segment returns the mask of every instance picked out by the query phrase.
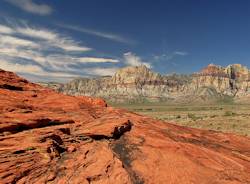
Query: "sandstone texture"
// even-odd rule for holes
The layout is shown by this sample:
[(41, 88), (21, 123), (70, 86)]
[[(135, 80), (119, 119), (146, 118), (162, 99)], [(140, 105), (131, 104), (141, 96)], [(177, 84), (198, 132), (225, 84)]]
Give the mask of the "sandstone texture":
[(113, 77), (103, 77), (91, 79), (90, 78), (76, 79), (64, 85), (54, 88), (63, 93), (77, 96), (80, 95), (101, 97), (110, 102), (157, 102), (164, 101), (176, 103), (208, 102), (227, 101), (231, 99), (230, 101), (244, 99), (250, 94), (250, 77), (249, 70), (245, 67), (239, 64), (230, 65), (224, 68), (216, 65), (210, 64), (200, 72), (190, 75), (179, 75), (175, 74), (171, 75), (161, 75), (152, 71), (144, 66), (122, 68), (115, 73)]
[[(29, 183), (82, 184), (87, 183), (113, 184), (128, 183), (140, 184), (145, 183), (200, 184), (250, 184), (250, 138), (238, 136), (231, 134), (225, 134), (218, 132), (193, 129), (170, 124), (139, 115), (123, 110), (110, 107), (101, 99), (86, 97), (67, 96), (29, 82), (10, 72), (0, 70), (0, 183)], [(156, 78), (160, 76), (152, 75)]]

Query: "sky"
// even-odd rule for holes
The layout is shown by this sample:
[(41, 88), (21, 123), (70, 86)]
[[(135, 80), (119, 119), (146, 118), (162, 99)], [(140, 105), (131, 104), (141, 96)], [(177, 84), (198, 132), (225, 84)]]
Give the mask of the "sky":
[(207, 65), (212, 63), (224, 66), (235, 63), (239, 63), (250, 68), (250, 1), (246, 0), (128, 0), (19, 0), (0, 0), (0, 68), (15, 72), (32, 81), (47, 81), (66, 82), (77, 77), (89, 77), (113, 75), (120, 67), (145, 65), (153, 70), (162, 74), (178, 73), (189, 74), (200, 70)]

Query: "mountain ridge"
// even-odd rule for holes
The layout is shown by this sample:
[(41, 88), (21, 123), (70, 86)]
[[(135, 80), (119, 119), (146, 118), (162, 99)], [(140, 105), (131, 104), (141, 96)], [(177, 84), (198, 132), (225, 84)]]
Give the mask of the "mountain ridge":
[[(81, 78), (73, 80), (68, 83), (54, 87), (57, 90), (63, 93), (77, 96), (81, 95), (86, 96), (92, 96), (104, 98), (106, 100), (112, 102), (142, 102), (146, 101), (151, 102), (160, 102), (160, 101), (184, 103), (193, 103), (192, 98), (186, 99), (187, 97), (194, 96), (201, 99), (198, 103), (203, 102), (209, 102), (209, 100), (203, 101), (198, 92), (203, 90), (204, 99), (212, 97), (211, 103), (213, 101), (220, 101), (226, 98), (238, 99), (244, 98), (250, 95), (250, 73), (248, 68), (239, 64), (233, 64), (226, 67), (210, 64), (199, 72), (189, 75), (181, 75), (177, 74), (169, 75), (162, 75), (151, 70), (144, 65), (132, 67), (127, 67), (119, 69), (113, 76), (107, 77), (100, 77), (91, 79), (89, 78)], [(211, 94), (207, 96), (204, 94)], [(205, 90), (209, 90), (206, 93)], [(215, 95), (211, 95), (212, 92)]]

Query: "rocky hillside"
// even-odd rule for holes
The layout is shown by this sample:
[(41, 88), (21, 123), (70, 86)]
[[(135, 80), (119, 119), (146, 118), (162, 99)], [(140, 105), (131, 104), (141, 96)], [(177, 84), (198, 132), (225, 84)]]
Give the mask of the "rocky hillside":
[(224, 68), (223, 67), (210, 64), (200, 72), (190, 75), (176, 75), (178, 74), (164, 76), (156, 73), (144, 66), (123, 68), (117, 71), (115, 75), (111, 77), (103, 77), (92, 79), (85, 78), (83, 79), (76, 79), (58, 88), (59, 91), (71, 95), (83, 95), (101, 97), (108, 101), (119, 102), (128, 102), (160, 101), (164, 101), (177, 103), (206, 102), (228, 101), (229, 100), (246, 98), (250, 93), (250, 73), (247, 68), (239, 64), (230, 65)]
[(72, 95), (83, 95), (101, 97), (109, 101), (118, 102), (131, 101), (129, 102), (140, 101), (159, 101), (164, 100), (171, 99), (176, 96), (182, 96), (181, 92), (187, 91), (186, 84), (191, 83), (191, 78), (187, 76), (183, 77), (177, 76), (163, 76), (152, 71), (145, 66), (140, 66), (138, 67), (129, 67), (123, 68), (117, 71), (114, 76), (110, 77), (91, 79), (76, 79), (61, 87), (59, 90), (61, 92)]
[[(246, 184), (250, 183), (250, 138), (211, 131), (201, 130), (183, 127), (145, 117), (123, 110), (108, 107), (103, 100), (87, 97), (76, 97), (64, 95), (25, 80), (10, 72), (0, 70), (0, 184), (15, 183), (19, 184), (24, 183), (49, 183), (53, 184), (62, 183), (81, 184), (98, 183), (117, 183), (121, 184), (150, 183), (158, 184), (162, 183), (205, 184), (215, 183), (222, 184)], [(141, 68), (153, 81), (144, 80), (144, 86), (155, 82), (158, 86), (167, 84), (158, 83), (161, 76), (151, 73), (145, 68)], [(130, 86), (134, 79), (124, 80), (125, 86)], [(121, 80), (122, 76), (119, 74), (111, 80)], [(129, 73), (130, 69), (124, 70)]]
[(235, 97), (236, 96), (244, 96), (249, 94), (250, 92), (250, 74), (249, 69), (239, 64), (230, 65), (225, 68), (218, 66), (210, 64), (209, 66), (205, 68), (199, 73), (194, 76), (194, 83), (197, 84), (197, 88), (205, 86), (207, 87), (211, 87), (215, 88), (217, 92), (223, 94)]

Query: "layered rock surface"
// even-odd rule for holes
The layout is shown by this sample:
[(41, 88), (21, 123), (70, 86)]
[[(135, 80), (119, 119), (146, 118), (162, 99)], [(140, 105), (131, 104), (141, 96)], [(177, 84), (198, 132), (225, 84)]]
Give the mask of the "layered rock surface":
[(189, 76), (180, 76), (176, 75), (170, 76), (163, 76), (152, 71), (145, 66), (139, 66), (137, 67), (129, 67), (123, 68), (117, 71), (115, 75), (111, 77), (102, 77), (94, 79), (76, 79), (62, 86), (62, 87), (57, 90), (66, 94), (75, 95), (85, 95), (90, 96), (101, 97), (109, 101), (116, 102), (133, 101), (158, 101), (172, 99), (183, 95), (187, 90), (187, 84), (191, 81)]
[(199, 73), (195, 75), (194, 76), (195, 84), (196, 82), (198, 88), (201, 87), (205, 86), (209, 87), (213, 87), (218, 93), (234, 97), (239, 96), (237, 97), (242, 97), (246, 96), (250, 94), (250, 74), (249, 70), (245, 67), (239, 64), (230, 65), (225, 68), (211, 64), (210, 64)]
[(245, 137), (183, 127), (156, 120), (119, 109), (109, 108), (103, 100), (86, 97), (76, 97), (63, 95), (29, 82), (10, 72), (0, 70), (0, 183), (80, 183), (154, 183), (211, 184), (228, 184), (246, 184), (250, 183), (250, 139)]
[[(68, 83), (57, 88), (61, 92), (72, 95), (83, 95), (101, 97), (109, 101), (117, 102), (158, 101), (165, 101), (177, 103), (177, 102), (188, 103), (196, 101), (202, 102), (207, 101), (215, 101), (213, 102), (224, 100), (230, 98), (244, 98), (250, 94), (250, 79), (249, 70), (245, 67), (239, 64), (230, 65), (225, 68), (211, 64), (210, 64), (200, 72), (192, 75), (171, 75), (165, 76), (155, 73), (144, 66), (134, 67), (128, 67), (118, 70), (114, 76), (110, 77), (103, 77), (92, 79), (76, 79)], [(207, 96), (203, 94), (210, 94)]]

